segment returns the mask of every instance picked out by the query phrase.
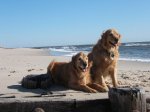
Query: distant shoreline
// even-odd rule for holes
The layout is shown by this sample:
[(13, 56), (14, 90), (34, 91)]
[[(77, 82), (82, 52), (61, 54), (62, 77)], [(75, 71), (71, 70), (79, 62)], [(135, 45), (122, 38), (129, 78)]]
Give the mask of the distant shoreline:
[[(146, 62), (150, 62), (150, 42), (131, 42), (133, 43), (129, 42), (131, 43), (126, 43), (122, 44), (119, 48), (120, 56), (119, 60), (132, 61)], [(36, 47), (36, 49), (48, 49), (50, 53), (50, 55), (55, 56), (72, 56), (76, 54), (77, 53), (83, 51), (81, 52), (87, 53), (91, 52), (91, 51), (93, 47), (92, 43), (87, 45), (77, 45), (61, 46), (52, 46), (40, 47)]]
[[(127, 43), (123, 43), (119, 48), (119, 51), (120, 55), (119, 60), (131, 61), (146, 62), (150, 62), (150, 42), (131, 42)], [(52, 46), (36, 47), (28, 47), (31, 49), (43, 49), (47, 51), (48, 53), (46, 54), (53, 56), (65, 56), (69, 57), (74, 55), (79, 52), (89, 53), (92, 49), (93, 48), (93, 44), (89, 44), (85, 45), (74, 45), (58, 46)], [(8, 49), (16, 49), (14, 48), (5, 48)]]

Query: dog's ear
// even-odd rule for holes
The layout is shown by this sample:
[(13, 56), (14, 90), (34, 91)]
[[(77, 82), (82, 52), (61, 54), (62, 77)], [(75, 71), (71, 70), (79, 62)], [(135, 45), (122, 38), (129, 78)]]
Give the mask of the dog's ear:
[(77, 56), (75, 55), (73, 56), (72, 57), (72, 61), (71, 62), (76, 69), (76, 64)]
[(100, 36), (103, 37), (101, 39), (101, 43), (99, 43), (104, 45), (102, 46), (107, 46), (107, 33), (109, 32), (105, 31), (107, 32), (102, 32), (104, 33)]
[(88, 66), (90, 69), (93, 65), (93, 61), (88, 61)]
[(104, 39), (105, 41), (106, 36), (106, 32), (103, 32), (101, 36), (103, 41)]
[(73, 55), (75, 56), (72, 56), (72, 61), (74, 65), (77, 59), (77, 55)]
[(76, 58), (76, 56), (72, 56), (72, 62), (74, 62)]
[(79, 53), (75, 55), (72, 57), (72, 61), (74, 61), (75, 62), (79, 56), (83, 54), (83, 52), (79, 52)]

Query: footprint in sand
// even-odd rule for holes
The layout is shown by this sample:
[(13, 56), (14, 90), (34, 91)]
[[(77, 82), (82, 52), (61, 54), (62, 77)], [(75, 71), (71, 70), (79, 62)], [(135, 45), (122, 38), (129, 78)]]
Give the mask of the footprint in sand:
[(36, 71), (43, 71), (45, 69), (39, 69)]
[[(26, 71), (30, 72), (36, 69), (29, 69)], [(39, 70), (35, 70), (38, 71), (43, 71), (45, 69), (37, 69)]]
[(11, 73), (16, 73), (16, 71), (14, 70), (12, 71), (9, 72)]
[(36, 69), (29, 69), (26, 71), (30, 72)]
[(7, 76), (10, 76), (14, 73), (16, 73), (16, 71), (14, 70), (9, 72), (12, 73)]

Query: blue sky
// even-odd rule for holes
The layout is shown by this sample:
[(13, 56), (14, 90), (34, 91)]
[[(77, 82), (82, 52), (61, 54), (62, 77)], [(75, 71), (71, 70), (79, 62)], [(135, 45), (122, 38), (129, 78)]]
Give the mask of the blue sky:
[(23, 47), (46, 46), (61, 45), (88, 44), (92, 44), (96, 43), (103, 31), (111, 28), (115, 28), (121, 33), (122, 37), (122, 42), (150, 41), (150, 0), (90, 0), (0, 0), (0, 46), (9, 47)]

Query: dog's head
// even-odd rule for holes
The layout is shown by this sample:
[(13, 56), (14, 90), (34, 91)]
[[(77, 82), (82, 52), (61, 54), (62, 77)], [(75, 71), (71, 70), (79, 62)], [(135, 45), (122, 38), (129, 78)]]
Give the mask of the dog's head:
[(88, 69), (88, 56), (82, 52), (81, 52), (76, 55), (72, 57), (72, 61), (74, 65), (74, 66), (78, 71), (82, 72), (86, 72)]
[(102, 35), (101, 43), (103, 47), (108, 48), (113, 48), (119, 46), (120, 42), (121, 35), (114, 29), (109, 29), (105, 31)]

